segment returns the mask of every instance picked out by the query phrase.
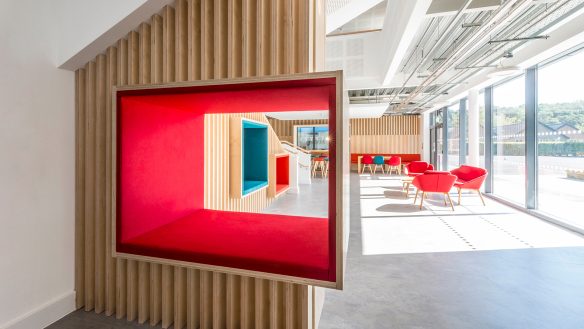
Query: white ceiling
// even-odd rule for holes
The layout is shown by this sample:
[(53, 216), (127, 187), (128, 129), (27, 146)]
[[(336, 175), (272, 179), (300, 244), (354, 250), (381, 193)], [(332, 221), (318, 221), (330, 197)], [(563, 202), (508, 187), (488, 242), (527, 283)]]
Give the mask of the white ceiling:
[[(387, 104), (382, 104), (379, 103), (375, 104), (350, 104), (349, 109), (349, 118), (376, 118), (381, 117), (387, 108)], [(279, 120), (307, 120), (328, 119), (328, 110), (321, 111), (305, 111), (283, 112), (268, 112), (263, 114)]]
[[(359, 96), (360, 103), (381, 102), (392, 111), (421, 112), (433, 109), (435, 104), (450, 101), (465, 94), (469, 89), (493, 82), (488, 76), (493, 67), (477, 68), (473, 66), (502, 66), (519, 65), (523, 67), (539, 58), (570, 48), (584, 34), (584, 0), (468, 0), (387, 0), (376, 5), (369, 2), (370, 8), (360, 15), (345, 23), (326, 38), (326, 68), (332, 70), (343, 69), (346, 87), (351, 91), (363, 90), (363, 93), (350, 93)], [(538, 36), (549, 35), (549, 39), (491, 44), (494, 39)], [(375, 32), (367, 31), (369, 26), (379, 26), (379, 15), (373, 15), (380, 5), (385, 6), (382, 29)], [(512, 50), (514, 57), (509, 59), (501, 57), (506, 50)], [(351, 7), (351, 1), (344, 1), (346, 8)], [(343, 8), (337, 3), (336, 13), (340, 12)], [(337, 35), (348, 30), (352, 32), (348, 35)], [(388, 92), (394, 97), (384, 97)], [(363, 33), (358, 33), (360, 25)]]

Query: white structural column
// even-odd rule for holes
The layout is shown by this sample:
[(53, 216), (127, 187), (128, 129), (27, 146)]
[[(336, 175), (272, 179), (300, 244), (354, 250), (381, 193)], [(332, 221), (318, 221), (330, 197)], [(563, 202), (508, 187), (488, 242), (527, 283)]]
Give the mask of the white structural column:
[(479, 131), (480, 133), (479, 116), (479, 91), (476, 89), (471, 89), (468, 94), (468, 107), (467, 111), (468, 121), (468, 164), (472, 166), (479, 166), (479, 156), (480, 138)]
[(430, 112), (422, 113), (420, 121), (421, 155), (421, 160), (423, 161), (430, 162)]

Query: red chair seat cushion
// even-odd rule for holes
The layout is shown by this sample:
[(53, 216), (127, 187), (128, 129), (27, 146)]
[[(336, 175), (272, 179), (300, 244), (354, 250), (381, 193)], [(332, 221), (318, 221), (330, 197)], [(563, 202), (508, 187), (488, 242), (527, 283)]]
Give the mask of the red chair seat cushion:
[(152, 230), (123, 242), (119, 242), (118, 251), (155, 257), (213, 265), (223, 266), (323, 280), (329, 280), (329, 255), (328, 218), (288, 216), (267, 214), (231, 212), (201, 209), (161, 227)]

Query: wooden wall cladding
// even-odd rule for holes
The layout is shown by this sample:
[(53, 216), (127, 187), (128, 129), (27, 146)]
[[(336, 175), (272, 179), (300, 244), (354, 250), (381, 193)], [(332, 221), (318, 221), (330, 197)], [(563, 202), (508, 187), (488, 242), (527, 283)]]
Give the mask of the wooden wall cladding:
[[(420, 116), (384, 116), (379, 118), (353, 119), (350, 120), (350, 153), (402, 153), (413, 154), (421, 152), (419, 125)], [(310, 125), (327, 124), (328, 120), (279, 120), (272, 118), (268, 118), (269, 122), (280, 139), (293, 143), (293, 130), (295, 125)]]
[[(316, 49), (322, 49), (323, 45), (317, 44), (321, 18), (315, 17), (322, 9), (322, 0), (177, 0), (174, 6), (168, 6), (145, 22), (76, 72), (76, 251), (75, 286), (78, 308), (154, 325), (178, 328), (311, 328), (315, 322), (313, 308), (314, 287), (144, 262), (111, 258), (111, 216), (114, 209), (110, 196), (112, 171), (111, 100), (112, 86), (158, 83), (192, 80), (309, 72), (322, 60), (315, 59)], [(253, 211), (256, 203), (245, 204), (227, 203), (221, 197), (210, 196), (208, 203), (212, 208)], [(211, 123), (222, 127), (223, 116), (205, 118)], [(214, 176), (225, 174), (219, 171)]]

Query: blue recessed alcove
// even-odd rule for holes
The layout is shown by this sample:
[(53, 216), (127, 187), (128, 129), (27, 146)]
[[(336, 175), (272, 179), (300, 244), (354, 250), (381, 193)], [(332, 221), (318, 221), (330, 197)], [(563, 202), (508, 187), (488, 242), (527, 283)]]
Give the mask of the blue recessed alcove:
[(246, 120), (242, 120), (242, 197), (268, 185), (268, 128), (267, 124)]

